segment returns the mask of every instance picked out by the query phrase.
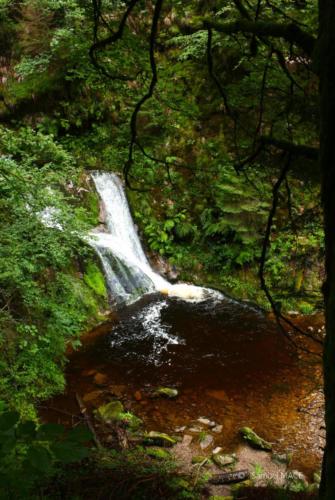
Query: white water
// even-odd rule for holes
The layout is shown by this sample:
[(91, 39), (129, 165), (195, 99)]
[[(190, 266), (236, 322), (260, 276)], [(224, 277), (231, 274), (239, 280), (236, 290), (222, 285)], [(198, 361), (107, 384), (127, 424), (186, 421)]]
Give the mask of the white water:
[(131, 303), (144, 294), (157, 291), (163, 294), (192, 301), (200, 301), (210, 298), (222, 299), (222, 295), (212, 290), (182, 283), (173, 285), (166, 280), (152, 269), (145, 255), (132, 219), (123, 186), (118, 176), (112, 173), (103, 173), (97, 172), (92, 175), (98, 193), (103, 205), (108, 232), (90, 232), (89, 242), (96, 250), (102, 262), (108, 286), (112, 297), (118, 302)]

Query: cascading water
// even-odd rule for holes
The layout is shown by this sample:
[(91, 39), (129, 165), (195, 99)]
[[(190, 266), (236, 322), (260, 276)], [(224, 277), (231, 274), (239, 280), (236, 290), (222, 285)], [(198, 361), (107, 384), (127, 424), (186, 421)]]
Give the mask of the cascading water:
[(98, 193), (102, 201), (105, 213), (106, 225), (109, 232), (90, 232), (89, 243), (94, 247), (100, 258), (103, 266), (107, 282), (111, 295), (116, 302), (131, 303), (144, 294), (158, 291), (165, 295), (183, 298), (184, 300), (200, 301), (210, 297), (218, 299), (222, 295), (212, 290), (182, 283), (173, 285), (157, 273), (153, 271), (145, 255), (135, 228), (130, 212), (123, 186), (117, 175), (112, 173), (104, 173), (96, 172), (92, 176)]

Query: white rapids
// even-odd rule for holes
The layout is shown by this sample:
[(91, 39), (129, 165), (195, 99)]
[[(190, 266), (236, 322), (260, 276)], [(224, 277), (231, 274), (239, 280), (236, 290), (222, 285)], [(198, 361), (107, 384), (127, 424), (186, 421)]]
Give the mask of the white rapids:
[(105, 274), (108, 287), (112, 298), (117, 302), (129, 303), (133, 302), (146, 293), (159, 292), (167, 296), (178, 297), (188, 301), (198, 302), (211, 298), (221, 300), (223, 295), (213, 290), (183, 283), (177, 284), (171, 284), (152, 269), (146, 257), (132, 219), (122, 182), (115, 173), (95, 172), (92, 177), (104, 208), (106, 225), (108, 232), (99, 232), (93, 231), (89, 234), (88, 241), (98, 254), (101, 260)]

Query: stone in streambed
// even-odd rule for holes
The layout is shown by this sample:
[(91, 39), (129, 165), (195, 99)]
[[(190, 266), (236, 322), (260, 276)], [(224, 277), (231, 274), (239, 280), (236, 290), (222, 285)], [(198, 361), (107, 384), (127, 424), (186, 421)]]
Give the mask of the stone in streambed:
[(95, 412), (96, 417), (101, 421), (107, 424), (113, 424), (119, 423), (124, 425), (128, 427), (132, 430), (137, 429), (142, 424), (142, 420), (133, 414), (129, 412), (125, 412), (123, 405), (120, 401), (113, 401), (99, 407)]
[(237, 459), (236, 454), (226, 454), (216, 453), (212, 455), (212, 459), (215, 464), (220, 467), (224, 467), (232, 465), (236, 463)]
[(151, 431), (144, 436), (143, 444), (148, 445), (170, 447), (174, 446), (177, 442), (177, 440), (168, 435), (167, 434), (154, 431)]
[(211, 430), (213, 432), (218, 433), (222, 433), (223, 429), (223, 425), (218, 425), (214, 426)]
[(140, 391), (135, 391), (134, 396), (135, 400), (137, 401), (141, 401), (142, 399), (142, 395)]
[(268, 442), (256, 434), (251, 428), (247, 427), (242, 427), (239, 432), (242, 437), (251, 447), (265, 451), (271, 451), (272, 449), (272, 444)]
[(292, 453), (281, 453), (283, 454), (276, 453), (272, 453), (272, 461), (273, 461), (278, 464), (283, 464), (290, 465), (290, 464), (292, 461)]
[(207, 448), (212, 444), (214, 440), (213, 436), (206, 434), (200, 441), (200, 448), (203, 450)]
[(164, 387), (158, 387), (157, 390), (156, 388), (152, 394), (152, 397), (156, 398), (160, 397), (164, 397), (169, 399), (173, 399), (177, 397), (178, 395), (178, 390), (174, 388)]
[(93, 379), (95, 384), (99, 386), (103, 386), (107, 385), (108, 381), (108, 379), (107, 375), (103, 374), (98, 372), (98, 373), (95, 374), (94, 379)]
[(215, 422), (214, 422), (209, 419), (205, 417), (199, 417), (197, 420), (200, 424), (205, 425), (209, 427), (215, 427)]
[(97, 390), (85, 394), (82, 399), (83, 399), (83, 402), (87, 403), (91, 403), (95, 401), (100, 397), (103, 392), (104, 391), (98, 390)]

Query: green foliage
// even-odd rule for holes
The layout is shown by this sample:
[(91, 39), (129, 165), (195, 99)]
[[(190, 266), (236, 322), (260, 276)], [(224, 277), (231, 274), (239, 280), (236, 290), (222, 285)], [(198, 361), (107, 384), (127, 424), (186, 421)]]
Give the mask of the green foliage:
[(107, 298), (107, 292), (104, 275), (96, 264), (90, 262), (86, 267), (86, 271), (84, 275), (84, 280), (87, 285), (94, 290), (97, 295)]
[(0, 274), (1, 304), (0, 323), (1, 327), (0, 348), (2, 355), (0, 365), (2, 375), (0, 385), (1, 397), (24, 413), (31, 414), (36, 398), (45, 398), (62, 389), (64, 385), (62, 370), (66, 345), (74, 339), (90, 316), (96, 316), (99, 309), (97, 296), (102, 294), (101, 282), (98, 295), (92, 292), (78, 278), (74, 263), (78, 256), (90, 253), (80, 236), (87, 226), (77, 214), (74, 182), (79, 183), (80, 172), (76, 172), (73, 157), (50, 136), (25, 127), (15, 131), (3, 128), (0, 143), (2, 154), (0, 158), (0, 191), (1, 195), (0, 250), (1, 270)]
[(57, 471), (61, 467), (71, 463), (78, 462), (89, 456), (89, 449), (84, 444), (91, 440), (91, 434), (85, 427), (77, 427), (67, 432), (62, 425), (54, 424), (44, 424), (40, 425), (31, 420), (21, 421), (18, 412), (1, 411), (0, 416), (0, 498), (28, 498), (33, 489), (49, 480)]

